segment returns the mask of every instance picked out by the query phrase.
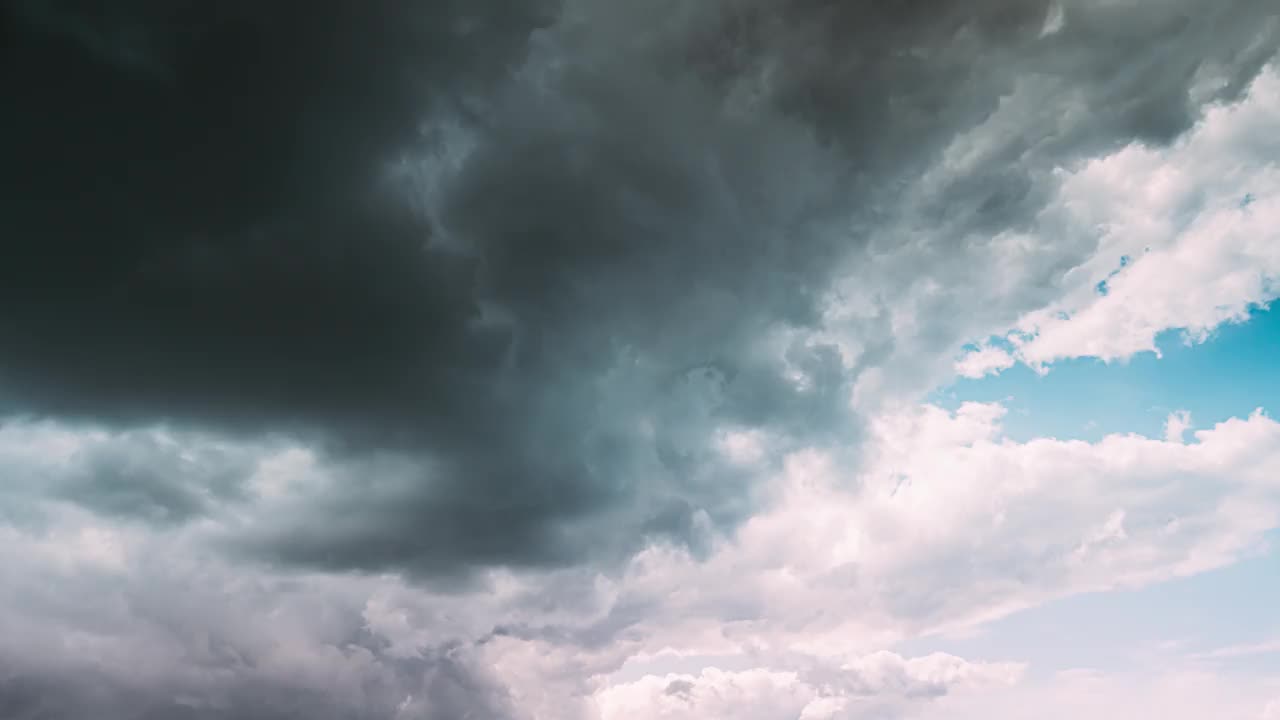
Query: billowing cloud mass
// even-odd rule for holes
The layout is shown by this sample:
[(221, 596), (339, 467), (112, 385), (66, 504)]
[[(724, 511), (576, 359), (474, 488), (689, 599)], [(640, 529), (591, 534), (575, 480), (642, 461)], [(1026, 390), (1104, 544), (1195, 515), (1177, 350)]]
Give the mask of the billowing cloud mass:
[[(964, 630), (1069, 593), (1139, 586), (1230, 564), (1256, 550), (1280, 520), (1280, 426), (1263, 411), (1199, 428), (1177, 413), (1163, 439), (1114, 434), (1096, 442), (1006, 439), (1000, 404), (925, 405), (925, 394), (955, 378), (1083, 356), (1127, 358), (1172, 327), (1196, 339), (1272, 300), (1280, 264), (1275, 227), (1278, 16), (1268, 0), (865, 2), (794, 0), (378, 0), (358, 3), (18, 0), (4, 10), (4, 253), (0, 290), (0, 717), (502, 719), (963, 717), (1082, 679), (1028, 686), (1020, 659), (899, 654), (895, 642)], [(1270, 697), (1220, 690), (1260, 717)]]
[(635, 682), (613, 686), (600, 694), (601, 716), (609, 720), (636, 717), (717, 719), (744, 718), (797, 718), (808, 719), (839, 717), (893, 717), (913, 699), (941, 696), (958, 688), (1008, 684), (1021, 674), (1021, 667), (1009, 664), (974, 666), (956, 658), (940, 654), (907, 660), (890, 653), (880, 653), (842, 666), (819, 683), (804, 679), (797, 673), (753, 670), (731, 673), (709, 668), (697, 676), (686, 675), (648, 676)]

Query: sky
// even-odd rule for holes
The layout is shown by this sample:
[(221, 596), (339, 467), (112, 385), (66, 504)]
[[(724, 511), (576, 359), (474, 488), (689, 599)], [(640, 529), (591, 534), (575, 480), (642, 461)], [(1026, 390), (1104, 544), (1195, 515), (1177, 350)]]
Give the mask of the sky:
[(0, 718), (19, 720), (1007, 720), (1030, 718), (1280, 720), (1280, 253), (1280, 16), (1271, 0), (925, 0), (894, 3), (764, 0), (370, 0), (361, 3), (14, 0), (1, 13), (3, 260), (0, 264)]

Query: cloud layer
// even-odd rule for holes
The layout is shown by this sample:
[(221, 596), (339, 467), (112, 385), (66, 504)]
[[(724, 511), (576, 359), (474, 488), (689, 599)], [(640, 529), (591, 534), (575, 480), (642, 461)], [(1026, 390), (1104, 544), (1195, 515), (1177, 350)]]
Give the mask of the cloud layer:
[(913, 717), (975, 687), (1018, 685), (1019, 662), (882, 652), (904, 638), (963, 629), (1063, 594), (1155, 582), (1237, 560), (1280, 521), (1278, 425), (1263, 412), (1196, 431), (1177, 415), (1165, 440), (1113, 435), (1097, 443), (1004, 440), (999, 405), (921, 406), (922, 395), (952, 377), (964, 344), (1018, 330), (960, 361), (964, 376), (1076, 356), (1127, 357), (1169, 327), (1200, 336), (1275, 294), (1274, 71), (1280, 27), (1267, 1), (832, 3), (792, 0), (304, 3), (84, 2), (17, 2), (6, 8), (2, 75), (13, 101), (2, 122), (6, 256), (0, 266), (0, 716), (19, 718), (316, 718)]
[[(1193, 439), (1114, 435), (1095, 443), (1047, 440), (1015, 443), (1000, 437), (1000, 406), (970, 404), (952, 414), (928, 405), (874, 422), (865, 470), (845, 476), (832, 456), (807, 450), (792, 455), (771, 504), (699, 558), (673, 546), (651, 548), (635, 557), (620, 574), (574, 569), (552, 573), (493, 571), (469, 592), (433, 592), (393, 577), (285, 573), (235, 564), (208, 552), (209, 537), (244, 522), (229, 512), (221, 527), (188, 526), (157, 535), (150, 525), (95, 516), (77, 508), (82, 499), (44, 500), (41, 528), (5, 531), (3, 667), (21, 669), (6, 692), (23, 718), (45, 712), (74, 717), (96, 703), (111, 703), (140, 717), (211, 716), (457, 717), (464, 705), (482, 717), (538, 718), (687, 717), (914, 717), (942, 698), (1019, 682), (1018, 662), (983, 662), (938, 655), (912, 659), (876, 651), (901, 640), (937, 633), (954, 633), (1065, 594), (1144, 585), (1228, 564), (1259, 549), (1266, 531), (1280, 524), (1280, 424), (1260, 414), (1195, 431)], [(61, 446), (66, 459), (93, 457), (112, 445), (134, 446), (134, 436), (80, 439), (52, 428), (17, 427), (1, 431), (6, 468), (31, 468)], [(287, 492), (303, 464), (287, 451), (259, 468), (251, 492)], [(75, 690), (53, 704), (47, 689), (64, 684)], [(697, 669), (690, 673), (653, 671), (673, 661)], [(45, 473), (76, 476), (78, 461)]]

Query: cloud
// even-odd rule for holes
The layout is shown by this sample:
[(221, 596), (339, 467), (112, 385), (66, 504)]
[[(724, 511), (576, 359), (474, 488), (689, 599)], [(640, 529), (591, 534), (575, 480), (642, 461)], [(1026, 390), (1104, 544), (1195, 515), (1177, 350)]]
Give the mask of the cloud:
[[(1005, 440), (998, 405), (918, 406), (921, 395), (954, 375), (958, 349), (1075, 297), (1118, 238), (1065, 217), (1079, 208), (1117, 218), (1123, 204), (1074, 202), (1111, 173), (1145, 170), (1190, 148), (1267, 149), (1263, 78), (1246, 104), (1229, 110), (1277, 50), (1277, 26), (1267, 3), (960, 2), (822, 3), (787, 0), (362, 3), (358, 11), (332, 4), (120, 3), (108, 10), (66, 0), (6, 6), (3, 77), (13, 99), (0, 140), (10, 192), (0, 202), (10, 246), (0, 276), (0, 716), (597, 719), (605, 706), (686, 709), (687, 700), (818, 718), (925, 712), (978, 679), (1010, 680), (1015, 664), (880, 653), (905, 637), (961, 629), (1062, 594), (1158, 581), (1234, 561), (1276, 523), (1276, 423), (1262, 413), (1197, 431), (1192, 442), (1113, 435), (1097, 443)], [(1110, 278), (1104, 299), (1139, 296), (1147, 273), (1182, 271), (1203, 327), (1240, 314), (1245, 276), (1172, 252), (1148, 255)], [(1176, 246), (1202, 250), (1253, 236), (1269, 207), (1264, 185), (1250, 184), (1247, 207), (1207, 206)], [(959, 371), (980, 376), (1010, 363), (990, 344)], [(1141, 335), (1173, 315), (1133, 310)], [(1232, 140), (1203, 138), (1225, 118), (1240, 125)], [(672, 656), (695, 667), (661, 669)]]
[(677, 719), (820, 720), (905, 717), (917, 707), (950, 691), (1013, 684), (1020, 678), (1022, 667), (1012, 664), (972, 664), (958, 658), (940, 654), (910, 659), (882, 652), (833, 669), (818, 678), (807, 678), (804, 674), (760, 669), (732, 672), (709, 668), (696, 675), (646, 676), (633, 682), (610, 686), (596, 694), (602, 720), (629, 718)]
[[(1095, 255), (1066, 274), (1064, 297), (1021, 318), (1008, 339), (1014, 344), (1013, 357), (1037, 368), (1068, 358), (1095, 357), (1110, 362), (1142, 352), (1160, 353), (1156, 339), (1168, 330), (1181, 330), (1186, 343), (1203, 342), (1218, 325), (1246, 320), (1252, 311), (1268, 305), (1275, 297), (1280, 265), (1275, 227), (1280, 216), (1280, 175), (1273, 159), (1280, 150), (1260, 128), (1280, 121), (1280, 76), (1273, 67), (1260, 75), (1241, 104), (1213, 107), (1187, 136), (1168, 147), (1152, 147), (1139, 143), (1090, 162), (1066, 177), (1054, 206), (1074, 233), (1099, 233), (1100, 241)], [(966, 376), (1004, 369), (1013, 363), (996, 350), (985, 350), (963, 356), (957, 371)]]
[(241, 443), (202, 433), (158, 428), (115, 431), (45, 421), (37, 422), (12, 421), (0, 428), (0, 463), (6, 475), (5, 501), (0, 517), (19, 526), (38, 526), (42, 521), (42, 501), (53, 499), (71, 502), (109, 518), (128, 519), (163, 526), (186, 523), (223, 513), (228, 507), (250, 499), (254, 471), (261, 460), (280, 450), (269, 443)]
[[(484, 592), (434, 594), (392, 577), (283, 573), (232, 565), (200, 551), (192, 534), (171, 528), (162, 535), (139, 525), (104, 524), (88, 514), (63, 507), (41, 533), (4, 532), (0, 665), (0, 704), (10, 718), (81, 717), (109, 711), (113, 717), (388, 718), (608, 718), (648, 699), (654, 679), (609, 683), (603, 678), (623, 662), (614, 637), (595, 650), (584, 635), (568, 645), (551, 639), (490, 633), (491, 622), (529, 616), (580, 624), (593, 610), (579, 599), (583, 588), (561, 578), (493, 576)], [(841, 663), (810, 661), (793, 693), (815, 713), (824, 706), (890, 709), (926, 703), (949, 692), (1015, 681), (1021, 671), (1017, 665), (972, 663), (941, 654), (912, 659), (877, 652)], [(688, 690), (697, 695), (707, 679), (758, 693), (724, 698), (721, 707), (732, 716), (754, 700), (785, 707), (781, 681), (797, 678), (794, 672), (760, 670), (722, 676), (708, 670)]]
[[(463, 587), (428, 589), (399, 576), (316, 573), (246, 564), (214, 551), (209, 538), (268, 519), (271, 507), (233, 498), (219, 500), (225, 512), (184, 524), (158, 524), (138, 516), (106, 514), (79, 496), (41, 497), (42, 524), (4, 528), (0, 602), (0, 665), (10, 668), (3, 697), (21, 712), (76, 718), (89, 707), (116, 707), (122, 715), (293, 717), (456, 717), (469, 710), (481, 717), (597, 719), (641, 706), (660, 714), (775, 712), (777, 717), (927, 717), (932, 705), (977, 692), (999, 706), (1006, 695), (993, 689), (1021, 678), (1017, 663), (970, 661), (939, 655), (911, 659), (881, 650), (907, 638), (968, 628), (1065, 594), (1149, 584), (1227, 564), (1253, 551), (1280, 519), (1280, 491), (1271, 472), (1280, 451), (1280, 425), (1261, 413), (1196, 431), (1191, 443), (1114, 434), (1093, 443), (1039, 439), (1020, 444), (1001, 437), (1001, 406), (968, 403), (952, 413), (929, 405), (875, 420), (863, 465), (847, 473), (836, 455), (810, 450), (793, 453), (766, 508), (696, 558), (680, 547), (657, 545), (637, 555), (620, 574), (579, 567), (553, 571), (485, 570)], [(301, 492), (308, 482), (308, 461), (294, 450), (277, 450), (260, 463), (244, 494)], [(41, 457), (80, 457), (66, 429), (16, 425), (0, 431)]]
[(377, 598), (404, 586), (390, 579), (267, 573), (219, 561), (173, 529), (159, 535), (142, 527), (102, 523), (83, 513), (61, 508), (44, 531), (33, 535), (5, 529), (0, 622), (0, 706), (10, 718), (75, 718), (101, 716), (128, 718), (400, 718), (519, 717), (502, 688), (472, 657), (472, 649), (458, 639), (460, 629), (443, 622), (432, 640), (407, 652), (385, 635), (386, 621), (377, 613)]
[(1118, 720), (1148, 713), (1172, 720), (1191, 720), (1208, 716), (1240, 718), (1244, 720), (1267, 720), (1267, 699), (1274, 696), (1275, 684), (1265, 678), (1230, 678), (1218, 674), (1180, 668), (1155, 669), (1147, 674), (1118, 673), (1082, 668), (1055, 673), (1046, 679), (985, 695), (961, 695), (945, 698), (920, 717), (925, 718), (957, 718), (961, 720), (1003, 720), (1024, 717), (1028, 708), (1035, 708), (1040, 716), (1054, 720), (1078, 717), (1085, 715), (1103, 720)]
[(1186, 431), (1192, 427), (1190, 413), (1186, 411), (1177, 411), (1169, 415), (1165, 424), (1165, 441), (1173, 443), (1179, 443), (1183, 442)]
[(1018, 444), (1001, 436), (999, 405), (967, 404), (954, 413), (928, 406), (878, 420), (867, 451), (874, 459), (858, 473), (849, 473), (831, 456), (806, 452), (791, 458), (775, 505), (744, 523), (734, 538), (701, 563), (657, 549), (638, 556), (621, 585), (615, 607), (646, 606), (644, 619), (624, 621), (636, 652), (655, 653), (668, 646), (708, 658), (795, 652), (842, 658), (922, 635), (963, 632), (1012, 612), (1070, 594), (1138, 587), (1227, 565), (1260, 549), (1265, 533), (1280, 524), (1280, 492), (1272, 473), (1280, 443), (1280, 424), (1259, 413), (1196, 432), (1194, 443), (1173, 442), (1130, 435), (1110, 435), (1094, 443), (1040, 439)]
[(1191, 655), (1192, 659), (1205, 660), (1219, 660), (1269, 654), (1280, 653), (1280, 641), (1272, 641), (1229, 646)]
[(1001, 371), (1013, 366), (1016, 361), (1010, 354), (1001, 348), (987, 346), (983, 346), (975, 350), (964, 354), (956, 363), (955, 369), (959, 376), (972, 379), (978, 379), (991, 374), (997, 374)]
[[(240, 436), (284, 433), (309, 446), (334, 479), (292, 509), (278, 529), (247, 539), (264, 558), (338, 569), (403, 569), (448, 576), (488, 564), (552, 565), (619, 560), (655, 536), (695, 545), (749, 516), (754, 489), (774, 468), (725, 464), (713, 447), (723, 432), (765, 432), (781, 450), (846, 440), (878, 403), (929, 386), (959, 341), (1032, 308), (1059, 271), (1086, 256), (1087, 245), (1054, 241), (1013, 253), (1003, 232), (1032, 222), (1053, 194), (1051, 169), (1132, 140), (1167, 143), (1195, 121), (1204, 102), (1236, 98), (1276, 44), (1253, 2), (1163, 5), (1154, 15), (1111, 4), (1063, 4), (1056, 32), (1043, 37), (1049, 4), (1002, 2), (835, 6), (756, 0), (685, 7), (664, 3), (492, 3), (376, 3), (365, 9), (137, 4), (101, 14), (72, 1), (18, 12), (6, 72), (19, 109), (6, 120), (7, 173), (26, 190), (4, 207), (17, 242), (0, 275), (7, 311), (0, 335), (4, 412), (144, 429), (155, 424)], [(972, 291), (995, 257), (1011, 272), (1002, 287)], [(135, 43), (140, 38), (153, 73), (119, 60)]]

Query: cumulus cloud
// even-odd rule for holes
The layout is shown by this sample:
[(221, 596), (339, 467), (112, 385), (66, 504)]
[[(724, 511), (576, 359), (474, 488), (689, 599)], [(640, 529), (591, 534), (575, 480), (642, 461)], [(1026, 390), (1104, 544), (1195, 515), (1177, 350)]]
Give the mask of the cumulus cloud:
[[(1001, 436), (998, 405), (967, 404), (953, 414), (930, 405), (878, 420), (867, 452), (875, 458), (861, 473), (849, 474), (830, 456), (808, 452), (791, 457), (777, 503), (749, 520), (709, 558), (698, 562), (681, 552), (654, 549), (637, 556), (618, 588), (611, 615), (637, 653), (661, 653), (666, 647), (706, 657), (799, 652), (818, 657), (848, 657), (915, 636), (959, 631), (1065, 594), (1137, 587), (1226, 565), (1260, 549), (1266, 532), (1280, 523), (1280, 489), (1273, 472), (1280, 459), (1280, 424), (1260, 413), (1195, 432), (1195, 442), (1183, 443), (1130, 435), (1110, 435), (1095, 443), (1039, 439), (1019, 444)], [(625, 608), (646, 608), (641, 618), (627, 617)]]
[(1176, 411), (1168, 416), (1165, 425), (1165, 438), (1166, 442), (1179, 443), (1183, 442), (1185, 434), (1192, 426), (1190, 413), (1186, 411)]
[(1258, 129), (1280, 123), (1280, 73), (1271, 67), (1253, 83), (1244, 102), (1212, 108), (1187, 136), (1167, 148), (1138, 143), (1088, 163), (1065, 178), (1053, 207), (1073, 232), (1100, 234), (1095, 255), (1067, 273), (1064, 297), (1021, 318), (1008, 339), (1014, 344), (1013, 354), (986, 348), (964, 355), (956, 367), (961, 376), (976, 377), (1012, 366), (1014, 357), (1036, 368), (1064, 359), (1092, 356), (1107, 361), (1122, 360), (1141, 352), (1160, 353), (1156, 339), (1167, 330), (1182, 330), (1185, 343), (1203, 342), (1220, 324), (1245, 321), (1253, 310), (1266, 307), (1276, 296), (1280, 265), (1276, 228), (1280, 222), (1280, 174), (1275, 161), (1280, 151), (1270, 135)]
[(963, 355), (957, 362), (955, 367), (957, 375), (967, 378), (976, 379), (992, 374), (997, 374), (1001, 371), (1013, 366), (1016, 362), (1013, 356), (1001, 348), (984, 345)]
[[(1000, 436), (1000, 406), (967, 404), (954, 414), (918, 398), (956, 373), (955, 353), (1005, 327), (1024, 331), (963, 359), (958, 372), (979, 377), (1012, 364), (1062, 358), (1089, 316), (1128, 318), (1140, 345), (1161, 327), (1189, 327), (1196, 336), (1264, 301), (1268, 284), (1217, 249), (1234, 246), (1247, 263), (1267, 263), (1270, 165), (1244, 160), (1255, 142), (1261, 158), (1274, 81), (1268, 74), (1249, 88), (1280, 44), (1274, 13), (1263, 0), (1172, 0), (1153, 7), (1091, 0), (819, 4), (807, 0), (115, 4), (108, 10), (79, 0), (9, 3), (1, 68), (13, 109), (1, 121), (7, 254), (0, 265), (0, 715), (75, 719), (91, 712), (122, 717), (594, 718), (630, 702), (683, 713), (686, 698), (812, 717), (893, 717), (987, 674), (1012, 679), (1011, 665), (875, 654), (906, 636), (972, 625), (1055, 595), (1143, 583), (1231, 562), (1276, 523), (1276, 423), (1262, 413), (1195, 432), (1195, 441), (1112, 436), (1098, 443), (1011, 442)], [(1170, 230), (1175, 238), (1081, 295), (1101, 258), (1143, 241), (1124, 224), (1123, 176), (1165, 167), (1175, 186), (1144, 212), (1196, 209)], [(1191, 171), (1217, 160), (1241, 199), (1194, 204)], [(1170, 306), (1150, 280), (1171, 272), (1193, 287)], [(636, 670), (671, 654), (703, 664), (688, 671)], [(1097, 304), (1156, 298), (1121, 312)]]
[(756, 669), (729, 673), (712, 667), (696, 675), (646, 676), (633, 682), (611, 685), (596, 696), (603, 720), (618, 720), (638, 717), (663, 719), (824, 720), (906, 717), (917, 710), (923, 699), (943, 696), (955, 690), (1007, 685), (1016, 682), (1023, 669), (1015, 664), (972, 664), (955, 657), (939, 654), (910, 659), (882, 652), (848, 663), (819, 678), (807, 678), (799, 673)]

